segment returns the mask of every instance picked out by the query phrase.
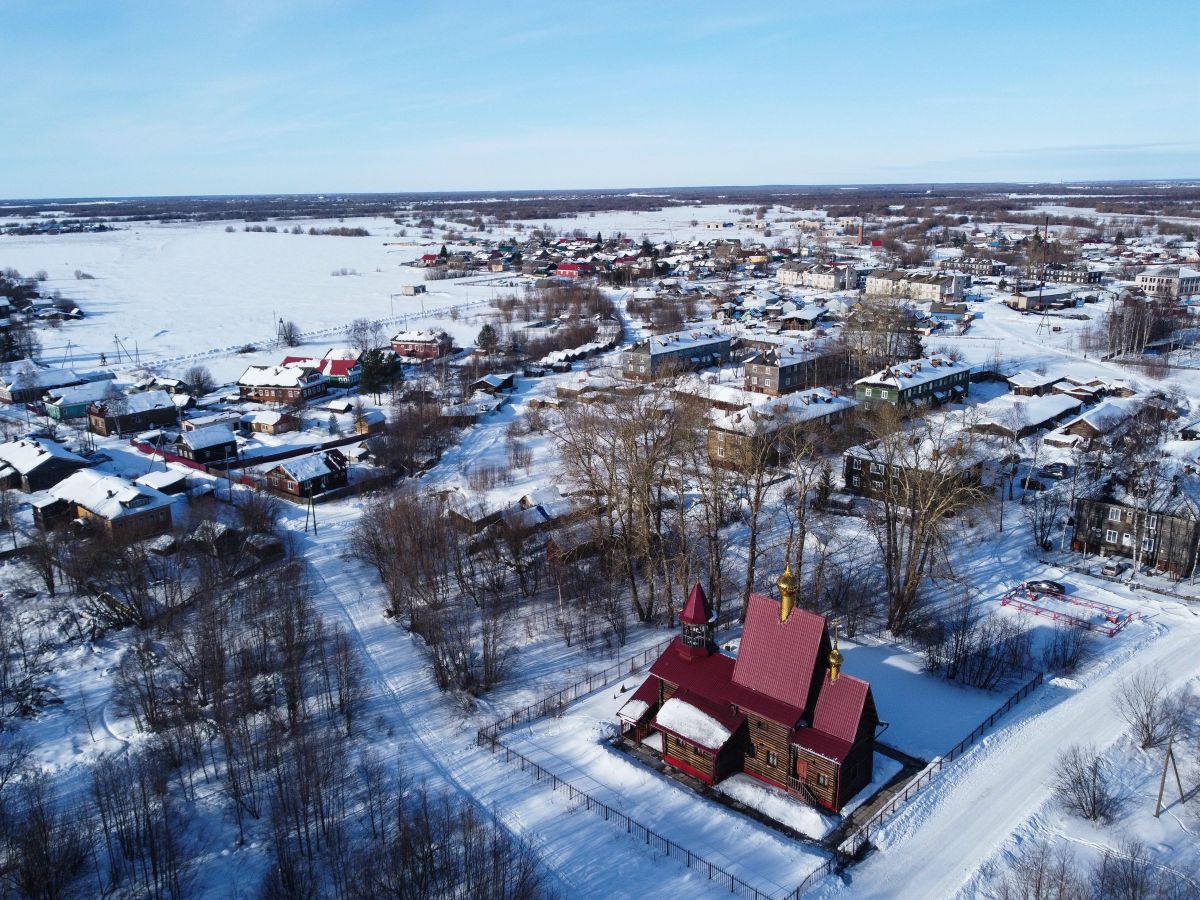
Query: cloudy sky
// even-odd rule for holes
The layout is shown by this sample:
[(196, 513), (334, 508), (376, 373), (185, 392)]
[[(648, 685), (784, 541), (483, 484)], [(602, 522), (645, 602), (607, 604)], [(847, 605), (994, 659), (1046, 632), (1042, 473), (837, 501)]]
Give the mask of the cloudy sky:
[(1196, 111), (1200, 6), (1195, 0), (1126, 2), (1059, 0), (792, 0), (788, 2), (462, 2), (274, 0), (163, 2), (0, 0), (0, 198), (349, 191), (421, 191), (743, 184), (1075, 180), (1200, 177), (1200, 116)]

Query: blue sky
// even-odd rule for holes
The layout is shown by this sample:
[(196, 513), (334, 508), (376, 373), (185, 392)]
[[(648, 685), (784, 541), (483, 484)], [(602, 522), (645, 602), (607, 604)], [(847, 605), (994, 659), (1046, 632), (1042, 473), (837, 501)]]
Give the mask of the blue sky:
[(0, 0), (0, 197), (27, 197), (358, 191), (468, 190), (728, 184), (1041, 180), (1200, 177), (1200, 116), (1196, 108), (1200, 3), (1051, 0), (828, 0), (820, 3), (654, 2), (321, 2), (306, 0), (163, 2)]

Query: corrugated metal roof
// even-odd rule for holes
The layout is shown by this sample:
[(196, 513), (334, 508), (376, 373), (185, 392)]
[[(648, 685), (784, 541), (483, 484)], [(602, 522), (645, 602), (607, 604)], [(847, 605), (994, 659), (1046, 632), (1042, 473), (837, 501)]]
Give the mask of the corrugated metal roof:
[(705, 625), (715, 618), (701, 584), (697, 582), (690, 592), (680, 616), (680, 621), (691, 625)]
[(779, 620), (779, 601), (761, 594), (751, 594), (749, 601), (743, 635), (732, 677), (734, 683), (801, 710), (806, 709), (814, 671), (818, 669), (818, 655), (825, 632), (825, 617), (795, 608), (785, 623)]
[(853, 676), (841, 675), (836, 682), (824, 676), (814, 712), (812, 726), (817, 730), (852, 743), (856, 737), (866, 698), (869, 692), (869, 684)]

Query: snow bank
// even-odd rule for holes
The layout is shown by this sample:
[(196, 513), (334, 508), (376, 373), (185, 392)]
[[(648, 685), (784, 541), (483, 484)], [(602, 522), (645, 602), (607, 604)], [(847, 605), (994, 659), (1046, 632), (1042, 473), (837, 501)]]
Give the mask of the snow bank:
[(814, 839), (822, 839), (835, 828), (835, 820), (822, 814), (814, 808), (780, 790), (741, 773), (731, 776), (715, 785), (718, 791), (798, 832)]
[(655, 719), (658, 724), (670, 731), (705, 748), (718, 749), (728, 741), (731, 735), (731, 731), (712, 717), (677, 697), (673, 697), (664, 703)]

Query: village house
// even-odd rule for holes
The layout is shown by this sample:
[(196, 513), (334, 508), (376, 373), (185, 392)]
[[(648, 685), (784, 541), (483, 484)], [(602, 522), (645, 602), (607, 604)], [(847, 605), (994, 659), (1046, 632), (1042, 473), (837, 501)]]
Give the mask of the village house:
[(392, 336), (391, 345), (394, 352), (401, 356), (419, 359), (437, 359), (449, 354), (453, 348), (453, 339), (445, 331), (402, 331)]
[(1136, 276), (1136, 284), (1149, 296), (1171, 299), (1178, 299), (1200, 294), (1200, 270), (1186, 266), (1172, 265), (1151, 267)]
[(251, 433), (279, 434), (299, 430), (300, 424), (300, 418), (285, 411), (261, 410), (240, 415), (238, 422), (242, 432)]
[(920, 301), (960, 301), (965, 288), (970, 287), (970, 276), (958, 274), (926, 274), (897, 270), (871, 272), (866, 278), (865, 291), (868, 296), (891, 297), (900, 297)]
[(1035, 278), (1049, 282), (1068, 284), (1100, 284), (1102, 277), (1102, 272), (1097, 269), (1093, 269), (1084, 264), (1050, 264), (1045, 266), (1031, 266), (1027, 272), (1028, 277)]
[(71, 474), (89, 465), (88, 461), (54, 441), (40, 438), (25, 438), (0, 444), (0, 486), (7, 488), (17, 487), (28, 493), (44, 490), (56, 484)]
[(152, 390), (144, 392), (115, 396), (111, 395), (90, 404), (87, 409), (88, 427), (93, 433), (104, 436), (125, 434), (176, 423), (179, 417), (179, 409), (174, 399), (164, 391)]
[(942, 260), (938, 263), (938, 267), (943, 270), (960, 272), (979, 277), (998, 277), (1004, 274), (1006, 267), (1003, 263), (984, 257), (971, 257), (961, 256)]
[(757, 353), (745, 361), (744, 389), (749, 391), (776, 396), (819, 385), (840, 382), (845, 373), (845, 354), (833, 349), (813, 349), (812, 345), (789, 342)]
[(43, 402), (43, 406), (48, 416), (57, 421), (64, 421), (86, 417), (89, 406), (94, 402), (99, 401), (110, 395), (114, 388), (113, 381), (102, 380), (52, 389), (46, 392)]
[(1012, 394), (1023, 396), (1038, 396), (1051, 392), (1053, 385), (1062, 377), (1056, 374), (1045, 374), (1027, 370), (1023, 370), (1005, 379)]
[(115, 540), (132, 541), (163, 533), (170, 529), (172, 498), (150, 487), (134, 484), (119, 476), (104, 474), (89, 470), (81, 470), (48, 489), (48, 500), (34, 504), (35, 516), (44, 523), (59, 520), (65, 515), (77, 517), (102, 528)]
[(1197, 563), (1197, 547), (1200, 540), (1200, 484), (1195, 473), (1178, 473), (1148, 498), (1136, 490), (1130, 491), (1115, 478), (1088, 485), (1077, 499), (1073, 513), (1072, 549), (1081, 553), (1126, 557), (1179, 579), (1191, 576)]
[(806, 287), (829, 291), (854, 290), (858, 288), (859, 272), (854, 266), (846, 264), (835, 264), (790, 262), (783, 265), (776, 271), (776, 278), (780, 285)]
[(970, 430), (1013, 440), (1021, 439), (1058, 424), (1068, 415), (1077, 414), (1082, 408), (1082, 400), (1063, 394), (1052, 394), (1041, 396), (1003, 395), (977, 407), (976, 411), (977, 419)]
[(638, 743), (657, 732), (663, 762), (711, 785), (739, 772), (836, 813), (872, 780), (875, 735), (879, 722), (869, 683), (841, 672), (843, 657), (824, 617), (797, 607), (797, 589), (788, 567), (779, 581), (780, 601), (756, 592), (749, 597), (744, 629), (736, 658), (720, 652), (714, 643), (715, 615), (699, 583), (692, 589), (680, 617), (681, 633), (652, 665), (649, 676), (617, 713), (623, 738)]
[(46, 367), (41, 366), (31, 360), (19, 360), (0, 365), (0, 401), (11, 404), (33, 402), (39, 400), (46, 392), (59, 388), (82, 384), (85, 380), (72, 370)]
[(208, 427), (181, 432), (174, 440), (172, 451), (177, 455), (197, 463), (210, 464), (222, 462), (236, 458), (238, 449), (235, 435), (227, 425), (214, 425)]
[(818, 388), (792, 394), (713, 417), (708, 431), (707, 446), (710, 462), (714, 465), (732, 469), (748, 469), (760, 465), (776, 466), (782, 457), (787, 455), (786, 439), (790, 434), (799, 438), (801, 433), (812, 434), (811, 429), (819, 429), (823, 435), (837, 428), (846, 412), (855, 405), (854, 401), (823, 388)]
[(238, 389), (242, 399), (265, 403), (299, 406), (328, 392), (328, 378), (312, 367), (302, 365), (290, 366), (273, 366), (251, 365), (238, 380)]
[(345, 456), (336, 448), (285, 460), (266, 471), (265, 480), (272, 489), (300, 498), (310, 498), (325, 492), (347, 486), (349, 464)]
[(1113, 433), (1124, 427), (1134, 415), (1141, 413), (1146, 397), (1135, 396), (1131, 397), (1112, 397), (1104, 399), (1043, 439), (1047, 445), (1059, 447), (1071, 447), (1078, 444), (1088, 448), (1100, 438)]
[(319, 359), (309, 357), (291, 356), (284, 358), (282, 366), (298, 366), (314, 369), (327, 378), (332, 387), (352, 387), (357, 385), (361, 378), (361, 360), (362, 354), (357, 348), (331, 348), (324, 356)]
[(904, 485), (917, 483), (924, 473), (940, 478), (946, 473), (953, 473), (955, 482), (964, 485), (980, 485), (982, 481), (984, 454), (981, 448), (971, 446), (965, 439), (946, 448), (939, 448), (932, 440), (924, 439), (920, 443), (900, 454), (889, 454), (878, 441), (850, 448), (843, 455), (843, 482), (847, 493), (872, 499), (884, 499), (903, 489)]
[(937, 354), (929, 357), (900, 363), (855, 381), (856, 400), (869, 407), (884, 403), (901, 408), (936, 405), (952, 400), (960, 400), (969, 395), (970, 368)]
[(731, 339), (728, 335), (708, 330), (692, 330), (652, 336), (637, 342), (620, 356), (623, 376), (633, 380), (650, 381), (666, 373), (674, 373), (719, 364), (730, 357)]

